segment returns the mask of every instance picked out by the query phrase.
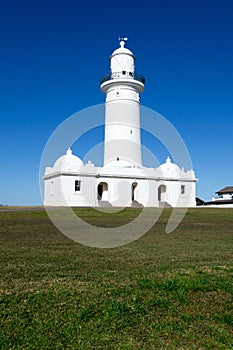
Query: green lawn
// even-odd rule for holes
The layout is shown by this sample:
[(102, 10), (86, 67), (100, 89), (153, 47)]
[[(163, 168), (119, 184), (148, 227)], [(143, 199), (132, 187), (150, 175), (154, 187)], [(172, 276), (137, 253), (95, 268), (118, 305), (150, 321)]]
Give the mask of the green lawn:
[[(233, 209), (200, 208), (189, 210), (179, 227), (172, 234), (166, 234), (164, 230), (171, 211), (166, 209), (157, 223), (149, 232), (139, 239), (127, 245), (112, 249), (104, 249), (92, 248), (75, 243), (60, 233), (52, 224), (43, 210), (0, 213), (0, 249), (1, 253), (0, 306), (1, 317), (0, 342), (0, 349), (81, 349), (207, 349), (233, 349)], [(76, 212), (85, 220), (99, 226), (112, 226), (127, 222), (140, 212), (136, 209), (127, 209), (117, 214), (103, 214), (91, 209), (81, 209)]]

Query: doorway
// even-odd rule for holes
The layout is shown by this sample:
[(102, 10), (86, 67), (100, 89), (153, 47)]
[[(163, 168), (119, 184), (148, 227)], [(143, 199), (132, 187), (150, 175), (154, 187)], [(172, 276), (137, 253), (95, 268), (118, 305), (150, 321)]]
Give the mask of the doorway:
[(164, 185), (160, 185), (158, 188), (158, 201), (161, 202), (165, 202), (166, 194), (166, 186)]
[(98, 200), (107, 201), (108, 201), (108, 184), (106, 182), (102, 182), (98, 184), (97, 191), (97, 196)]
[(131, 197), (132, 201), (134, 201), (136, 200), (135, 196), (135, 192), (136, 188), (138, 185), (138, 183), (137, 182), (133, 182), (132, 185), (132, 190), (131, 191), (132, 195), (132, 199)]

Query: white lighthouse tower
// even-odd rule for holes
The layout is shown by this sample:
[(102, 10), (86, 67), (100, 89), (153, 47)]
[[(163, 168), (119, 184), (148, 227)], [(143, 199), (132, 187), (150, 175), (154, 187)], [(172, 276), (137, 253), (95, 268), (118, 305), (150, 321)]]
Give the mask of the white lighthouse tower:
[(123, 38), (120, 42), (120, 47), (114, 51), (110, 57), (110, 73), (105, 76), (101, 79), (101, 91), (106, 94), (105, 113), (105, 137), (104, 160), (104, 166), (116, 164), (114, 165), (124, 166), (131, 165), (140, 167), (142, 162), (141, 157), (140, 117), (140, 99), (139, 95), (144, 89), (145, 80), (143, 76), (135, 73), (135, 58), (133, 54), (129, 49), (125, 48), (125, 43), (128, 38)]

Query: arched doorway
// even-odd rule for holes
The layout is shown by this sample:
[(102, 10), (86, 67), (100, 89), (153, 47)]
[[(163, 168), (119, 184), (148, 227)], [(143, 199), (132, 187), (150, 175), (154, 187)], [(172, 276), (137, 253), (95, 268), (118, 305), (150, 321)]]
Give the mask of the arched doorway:
[(108, 184), (106, 182), (102, 182), (98, 184), (97, 190), (97, 194), (98, 200), (107, 201), (108, 201)]
[(138, 183), (137, 182), (133, 182), (132, 185), (132, 189), (131, 190), (132, 198), (131, 196), (132, 201), (135, 201), (136, 200), (135, 196), (135, 192), (136, 188), (138, 185)]
[(166, 194), (166, 186), (164, 185), (160, 185), (158, 188), (158, 201), (161, 202), (165, 202)]

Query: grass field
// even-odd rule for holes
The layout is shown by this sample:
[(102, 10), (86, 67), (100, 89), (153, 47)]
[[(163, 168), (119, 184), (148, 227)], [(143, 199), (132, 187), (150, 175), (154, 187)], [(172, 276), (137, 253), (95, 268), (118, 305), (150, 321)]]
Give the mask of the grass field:
[[(228, 349), (233, 349), (233, 209), (216, 209), (202, 208), (189, 210), (179, 227), (172, 234), (166, 234), (164, 230), (170, 213), (169, 209), (164, 210), (162, 216), (153, 228), (141, 238), (127, 245), (112, 249), (101, 249), (84, 246), (70, 240), (59, 232), (52, 224), (44, 211), (40, 210), (0, 213), (0, 249), (1, 253), (0, 308), (1, 312), (0, 349), (134, 349)], [(85, 220), (97, 225), (112, 226), (128, 221), (139, 213), (136, 209), (126, 209), (116, 215), (101, 214), (92, 209), (81, 209), (76, 212)]]

